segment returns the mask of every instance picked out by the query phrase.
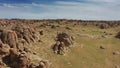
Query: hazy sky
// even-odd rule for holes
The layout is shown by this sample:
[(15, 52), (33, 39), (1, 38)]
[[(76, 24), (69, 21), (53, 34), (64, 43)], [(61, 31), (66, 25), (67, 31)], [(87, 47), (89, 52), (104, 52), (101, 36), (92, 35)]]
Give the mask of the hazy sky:
[(90, 20), (120, 20), (120, 0), (0, 0), (0, 18), (20, 18), (24, 19), (22, 18), (31, 19), (59, 19), (57, 18), (64, 19), (62, 18), (69, 19), (80, 19), (87, 20), (85, 19)]

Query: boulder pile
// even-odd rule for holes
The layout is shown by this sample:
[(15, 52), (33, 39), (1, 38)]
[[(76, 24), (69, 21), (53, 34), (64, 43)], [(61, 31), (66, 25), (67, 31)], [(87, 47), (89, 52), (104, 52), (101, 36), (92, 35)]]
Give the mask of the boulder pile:
[[(35, 29), (32, 28), (27, 26), (21, 25), (16, 25), (16, 26), (11, 28), (10, 30), (4, 29), (0, 29), (0, 59), (2, 59), (1, 66), (2, 64), (2, 62), (9, 66), (9, 67), (14, 68), (49, 68), (49, 64), (48, 61), (46, 61), (42, 59), (37, 62), (33, 61), (34, 58), (36, 58), (36, 57), (32, 57), (32, 58), (30, 57), (35, 55), (29, 50), (31, 49), (26, 48), (25, 45), (28, 44), (32, 44), (30, 43), (35, 42), (39, 40), (39, 32), (36, 32)], [(39, 56), (38, 58), (40, 58)]]
[(34, 42), (39, 39), (39, 33), (33, 28), (26, 26), (23, 24), (19, 25), (18, 25), (11, 29), (14, 31), (15, 31), (18, 37), (18, 38), (22, 38), (23, 39), (29, 44), (31, 43), (29, 42)]
[(16, 32), (11, 30), (0, 30), (0, 37), (1, 41), (5, 44), (7, 44), (12, 48), (16, 48), (16, 43), (18, 42), (18, 38)]
[(62, 32), (63, 33), (58, 33), (57, 35), (57, 39), (55, 45), (53, 47), (54, 52), (58, 54), (63, 55), (66, 53), (67, 49), (69, 46), (73, 45), (73, 42), (74, 38), (66, 33)]

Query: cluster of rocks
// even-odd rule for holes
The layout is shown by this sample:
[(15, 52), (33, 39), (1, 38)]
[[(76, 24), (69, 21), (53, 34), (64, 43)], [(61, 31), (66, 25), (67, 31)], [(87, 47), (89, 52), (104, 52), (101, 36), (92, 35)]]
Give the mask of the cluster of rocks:
[(3, 41), (0, 41), (0, 55), (4, 63), (8, 65), (9, 67), (14, 68), (48, 68), (48, 64), (49, 66), (48, 61), (45, 61), (41, 59), (39, 62), (30, 61), (34, 58), (36, 57), (32, 57), (31, 59), (31, 55), (35, 55), (30, 52), (23, 50), (24, 51), (20, 51), (17, 49), (9, 47), (10, 46), (1, 42)]
[(66, 33), (62, 32), (63, 33), (58, 33), (57, 35), (57, 39), (55, 45), (53, 47), (54, 52), (58, 54), (63, 55), (65, 54), (69, 46), (73, 45), (73, 42), (74, 38)]
[(18, 36), (18, 38), (24, 39), (27, 43), (34, 42), (39, 39), (39, 33), (33, 28), (26, 26), (22, 25), (18, 25), (13, 28), (11, 29), (15, 31)]
[(42, 60), (42, 59), (37, 62), (32, 61), (32, 59), (36, 58), (35, 57), (31, 57), (33, 58), (30, 57), (35, 55), (31, 52), (32, 51), (24, 46), (33, 42), (35, 42), (39, 40), (39, 33), (37, 33), (33, 28), (26, 26), (22, 25), (18, 25), (14, 27), (13, 27), (9, 30), (4, 29), (0, 29), (0, 58), (3, 60), (1, 61), (10, 67), (13, 68), (48, 68), (49, 66), (48, 61), (46, 61)]

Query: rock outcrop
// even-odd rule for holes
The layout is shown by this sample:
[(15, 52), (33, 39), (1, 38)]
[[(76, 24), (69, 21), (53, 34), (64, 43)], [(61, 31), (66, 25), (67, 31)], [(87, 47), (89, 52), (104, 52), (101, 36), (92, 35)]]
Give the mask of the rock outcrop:
[[(3, 63), (7, 64), (9, 67), (14, 68), (49, 68), (49, 64), (48, 61), (43, 61), (45, 60), (40, 59), (39, 62), (36, 62), (32, 60), (35, 58), (36, 58), (36, 57), (31, 57), (33, 58), (30, 57), (35, 55), (30, 51), (31, 50), (25, 47), (26, 46), (28, 45), (26, 44), (30, 44), (35, 42), (39, 40), (39, 32), (35, 31), (35, 29), (24, 25), (23, 24), (21, 25), (17, 25), (8, 30), (6, 29), (0, 29), (0, 58), (1, 58)], [(3, 64), (1, 63), (0, 63), (1, 66)], [(39, 57), (38, 57), (37, 58), (41, 58)], [(34, 65), (37, 64), (39, 65)]]
[(1, 41), (5, 44), (7, 44), (12, 48), (16, 48), (16, 43), (18, 42), (18, 38), (16, 32), (11, 30), (0, 30), (0, 37)]
[(29, 45), (31, 42), (34, 42), (39, 39), (39, 34), (36, 30), (35, 32), (35, 29), (24, 25), (17, 25), (19, 26), (15, 26), (12, 30), (14, 30), (17, 34), (18, 38), (24, 39)]
[(73, 42), (74, 38), (66, 33), (62, 32), (63, 33), (59, 33), (57, 36), (57, 38), (56, 43), (53, 47), (54, 52), (61, 55), (64, 55), (67, 50), (67, 47), (71, 46), (72, 44), (73, 46)]

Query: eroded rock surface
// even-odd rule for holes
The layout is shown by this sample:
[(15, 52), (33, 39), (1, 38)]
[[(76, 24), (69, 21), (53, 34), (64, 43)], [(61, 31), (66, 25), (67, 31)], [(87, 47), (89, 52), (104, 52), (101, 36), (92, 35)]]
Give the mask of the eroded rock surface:
[(53, 47), (54, 52), (58, 54), (63, 55), (66, 53), (67, 49), (67, 47), (71, 46), (72, 44), (73, 46), (73, 42), (74, 38), (66, 33), (62, 32), (63, 33), (58, 33), (56, 43)]
[[(32, 60), (36, 58), (34, 54), (32, 53), (30, 49), (29, 49), (24, 46), (27, 46), (27, 44), (30, 44), (35, 42), (39, 40), (39, 32), (35, 31), (35, 29), (31, 27), (27, 26), (23, 24), (19, 25), (16, 25), (9, 29), (9, 30), (1, 28), (0, 31), (0, 57), (2, 60), (2, 61), (0, 64), (1, 66), (3, 61), (3, 64), (4, 63), (8, 65), (9, 67), (14, 68), (49, 68), (48, 63), (49, 65), (48, 61), (45, 61), (39, 57), (37, 57), (37, 58), (39, 62), (36, 62)], [(32, 55), (32, 59), (31, 57)], [(37, 64), (39, 65), (36, 65)]]

